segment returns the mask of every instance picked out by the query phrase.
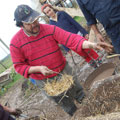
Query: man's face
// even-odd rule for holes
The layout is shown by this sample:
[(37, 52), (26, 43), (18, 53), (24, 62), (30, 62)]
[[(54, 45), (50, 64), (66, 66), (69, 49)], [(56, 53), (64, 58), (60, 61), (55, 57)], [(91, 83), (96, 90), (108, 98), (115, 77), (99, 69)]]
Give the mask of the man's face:
[(36, 20), (32, 23), (23, 23), (23, 28), (30, 34), (36, 34), (40, 32), (40, 28), (39, 24), (38, 19)]

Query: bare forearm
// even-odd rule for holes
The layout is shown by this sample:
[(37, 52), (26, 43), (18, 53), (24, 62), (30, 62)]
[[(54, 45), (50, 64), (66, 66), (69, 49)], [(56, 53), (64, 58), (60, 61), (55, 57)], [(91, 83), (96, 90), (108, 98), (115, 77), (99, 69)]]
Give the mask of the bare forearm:
[(21, 116), (19, 115), (23, 113), (22, 112), (18, 107), (17, 109), (6, 107), (8, 106), (3, 106), (1, 105), (5, 111), (9, 112), (10, 114), (18, 117)]
[(40, 66), (34, 66), (30, 67), (30, 69), (28, 70), (28, 74), (37, 73), (38, 72), (42, 72), (40, 70)]
[(97, 24), (92, 24), (91, 27), (96, 35), (100, 33), (96, 25)]
[(30, 74), (40, 72), (44, 75), (54, 74), (53, 73), (55, 72), (51, 70), (46, 66), (34, 66), (30, 67), (30, 69), (28, 70), (28, 74)]
[(82, 49), (89, 49), (87, 48), (93, 49), (96, 44), (97, 43), (93, 43), (88, 41), (84, 41), (82, 45)]
[(91, 27), (93, 30), (97, 38), (97, 40), (102, 41), (100, 42), (104, 42), (104, 38), (98, 29), (96, 25), (97, 24), (93, 24), (92, 26), (91, 24)]

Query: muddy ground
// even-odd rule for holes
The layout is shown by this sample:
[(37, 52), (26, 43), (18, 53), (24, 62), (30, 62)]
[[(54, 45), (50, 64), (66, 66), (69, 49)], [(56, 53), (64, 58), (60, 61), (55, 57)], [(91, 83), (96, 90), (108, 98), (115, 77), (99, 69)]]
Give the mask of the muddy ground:
[[(11, 88), (9, 90), (1, 99), (0, 97), (0, 102), (3, 104), (8, 103), (8, 106), (15, 108), (21, 108), (23, 112), (23, 114), (27, 115), (29, 118), (37, 116), (39, 116), (39, 120), (119, 120), (120, 118), (119, 114), (120, 106), (120, 100), (119, 96), (120, 96), (119, 90), (120, 86), (119, 77), (120, 79), (119, 72), (119, 65), (120, 65), (118, 57), (117, 57), (110, 59), (106, 59), (107, 53), (103, 51), (97, 53), (101, 56), (102, 56), (103, 63), (114, 63), (116, 67), (116, 72), (111, 76), (115, 76), (113, 77), (107, 78), (100, 83), (97, 87), (93, 87), (93, 89), (89, 90), (90, 91), (85, 90), (86, 94), (86, 96), (82, 103), (80, 104), (75, 101), (75, 103), (78, 109), (72, 117), (71, 117), (66, 113), (54, 102), (48, 98), (42, 93), (40, 89), (39, 89), (35, 86), (31, 84), (28, 87), (26, 83), (27, 80), (22, 79), (20, 80)], [(75, 70), (79, 80), (83, 86), (87, 78), (94, 70), (95, 69), (91, 67), (85, 62), (83, 61), (85, 60), (73, 52), (74, 60), (74, 62), (72, 58), (69, 53), (66, 55), (66, 59), (67, 59), (70, 65)], [(20, 120), (25, 120), (24, 116), (16, 119)], [(105, 93), (106, 94), (101, 94), (101, 93)], [(103, 91), (103, 87), (104, 85), (104, 89)]]

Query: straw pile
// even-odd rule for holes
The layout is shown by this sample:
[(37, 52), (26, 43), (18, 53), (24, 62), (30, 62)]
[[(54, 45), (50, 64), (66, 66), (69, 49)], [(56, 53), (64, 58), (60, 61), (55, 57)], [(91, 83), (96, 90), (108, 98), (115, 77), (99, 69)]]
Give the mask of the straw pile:
[(74, 82), (73, 79), (74, 78), (70, 75), (64, 74), (62, 74), (62, 79), (61, 77), (60, 81), (58, 81), (55, 79), (51, 82), (47, 82), (45, 85), (44, 89), (49, 96), (57, 96), (62, 93), (68, 90)]

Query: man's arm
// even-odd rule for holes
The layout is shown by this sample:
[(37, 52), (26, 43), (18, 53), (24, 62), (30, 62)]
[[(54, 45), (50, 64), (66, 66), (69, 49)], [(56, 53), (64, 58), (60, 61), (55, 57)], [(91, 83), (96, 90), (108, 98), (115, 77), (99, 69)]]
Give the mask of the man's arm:
[(27, 63), (25, 58), (23, 54), (20, 49), (21, 48), (19, 48), (11, 43), (10, 46), (10, 52), (13, 64), (16, 71), (16, 72), (20, 74), (26, 78), (30, 77), (29, 76), (28, 71), (31, 66)]
[(40, 72), (44, 75), (54, 74), (53, 73), (55, 72), (51, 70), (46, 66), (31, 66), (28, 71), (28, 75), (29, 74)]
[(16, 71), (20, 74), (26, 78), (28, 78), (30, 74), (35, 73), (41, 72), (44, 76), (45, 75), (53, 74), (54, 72), (47, 67), (45, 66), (32, 66), (28, 65), (26, 61), (25, 60), (25, 59), (23, 55), (19, 49), (19, 48), (14, 47), (16, 46), (11, 45), (10, 48), (10, 50), (12, 58), (13, 63)]
[(87, 21), (88, 26), (90, 26), (93, 30), (98, 40), (102, 41), (103, 43), (104, 39), (98, 29), (96, 25), (97, 24), (97, 20), (96, 19), (90, 12), (90, 11), (87, 10), (85, 6), (86, 5), (82, 5), (84, 4), (80, 1), (82, 0), (77, 0), (78, 3), (80, 8), (82, 11)]
[(104, 42), (102, 43), (100, 42), (96, 44), (97, 43), (93, 43), (89, 41), (85, 41), (87, 40), (83, 37), (79, 35), (70, 33), (71, 32), (64, 31), (64, 30), (60, 28), (55, 26), (53, 36), (56, 41), (58, 41), (58, 43), (62, 44), (76, 52), (80, 54), (78, 55), (82, 55), (84, 51), (84, 49), (93, 49), (100, 50), (104, 49), (108, 51), (108, 50), (111, 51), (113, 47), (110, 45)]
[(10, 113), (15, 112), (15, 109), (12, 109), (6, 106), (3, 106), (1, 105), (5, 111), (9, 112)]
[(104, 42), (104, 39), (97, 27), (96, 24), (92, 24), (91, 27), (93, 30), (98, 40), (101, 40), (99, 41)]
[(79, 6), (84, 15), (86, 20), (87, 20), (87, 25), (89, 25), (89, 26), (93, 24), (97, 24), (96, 18), (87, 10), (85, 6), (82, 2), (81, 0), (77, 0)]
[(3, 108), (3, 109), (11, 114), (16, 116), (20, 116), (21, 113), (22, 115), (22, 111), (20, 109), (16, 109), (10, 108), (6, 106), (4, 106), (0, 104)]

